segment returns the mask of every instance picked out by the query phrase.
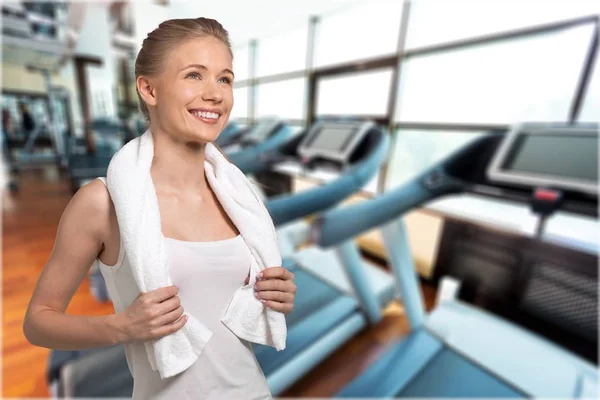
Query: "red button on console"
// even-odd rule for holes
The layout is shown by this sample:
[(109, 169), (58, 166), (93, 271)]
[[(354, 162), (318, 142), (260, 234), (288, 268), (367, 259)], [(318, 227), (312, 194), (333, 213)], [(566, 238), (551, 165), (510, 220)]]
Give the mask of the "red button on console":
[(549, 201), (553, 202), (558, 200), (559, 196), (559, 193), (555, 191), (547, 190), (543, 189), (539, 189), (535, 192), (534, 196), (536, 199), (544, 201)]

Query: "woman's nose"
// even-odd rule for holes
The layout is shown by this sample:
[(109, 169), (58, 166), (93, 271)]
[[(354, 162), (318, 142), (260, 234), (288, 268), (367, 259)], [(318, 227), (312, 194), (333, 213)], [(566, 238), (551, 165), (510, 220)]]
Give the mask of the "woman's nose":
[(202, 96), (203, 100), (207, 101), (220, 102), (222, 99), (222, 94), (217, 82), (208, 81), (204, 86)]

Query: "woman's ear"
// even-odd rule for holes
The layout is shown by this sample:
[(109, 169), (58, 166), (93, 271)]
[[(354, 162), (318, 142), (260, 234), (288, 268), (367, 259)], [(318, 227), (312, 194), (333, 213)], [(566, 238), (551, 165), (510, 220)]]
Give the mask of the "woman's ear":
[(156, 102), (155, 89), (150, 79), (142, 76), (139, 76), (136, 81), (137, 89), (144, 102), (148, 105), (156, 106)]

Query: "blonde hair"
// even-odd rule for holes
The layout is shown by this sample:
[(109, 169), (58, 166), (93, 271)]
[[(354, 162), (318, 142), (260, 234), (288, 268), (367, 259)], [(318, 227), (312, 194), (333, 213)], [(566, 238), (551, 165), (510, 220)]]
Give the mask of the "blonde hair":
[[(136, 81), (139, 76), (155, 76), (163, 71), (168, 54), (176, 47), (186, 41), (197, 38), (211, 36), (220, 40), (226, 45), (233, 59), (233, 56), (228, 33), (220, 23), (213, 19), (205, 18), (197, 18), (195, 19), (172, 19), (163, 22), (144, 39), (142, 47), (137, 56), (135, 64), (135, 73)], [(140, 108), (146, 119), (150, 121), (149, 111), (138, 90), (136, 89), (140, 104)]]

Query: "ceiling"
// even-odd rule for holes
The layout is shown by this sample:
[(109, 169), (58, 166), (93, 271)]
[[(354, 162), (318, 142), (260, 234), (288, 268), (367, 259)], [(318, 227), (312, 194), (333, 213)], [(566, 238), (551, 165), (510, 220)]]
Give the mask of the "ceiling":
[[(169, 0), (169, 18), (187, 18), (197, 16), (203, 16), (216, 19), (228, 30), (233, 45), (246, 43), (251, 39), (259, 39), (275, 35), (298, 28), (306, 27), (311, 16), (316, 15), (321, 16), (345, 10), (364, 2), (367, 0), (297, 0), (293, 1), (269, 0), (255, 0), (251, 1), (237, 0), (203, 0), (195, 1)], [(54, 46), (34, 40), (15, 38), (15, 43), (8, 43), (14, 41), (5, 37), (2, 47), (2, 58), (4, 62), (21, 65), (33, 64), (40, 65), (55, 65), (67, 51), (69, 46)], [(75, 22), (83, 20), (82, 16), (85, 9), (85, 3), (74, 2), (69, 9), (68, 25), (76, 31), (81, 27)], [(108, 4), (112, 1), (102, 0)]]
[(344, 10), (365, 2), (366, 0), (257, 0), (250, 1), (237, 0), (203, 0), (199, 1), (170, 1), (170, 18), (188, 18), (194, 16), (202, 16), (216, 19), (228, 30), (233, 44), (245, 43), (251, 39), (259, 39), (306, 26), (311, 15), (324, 15)]

